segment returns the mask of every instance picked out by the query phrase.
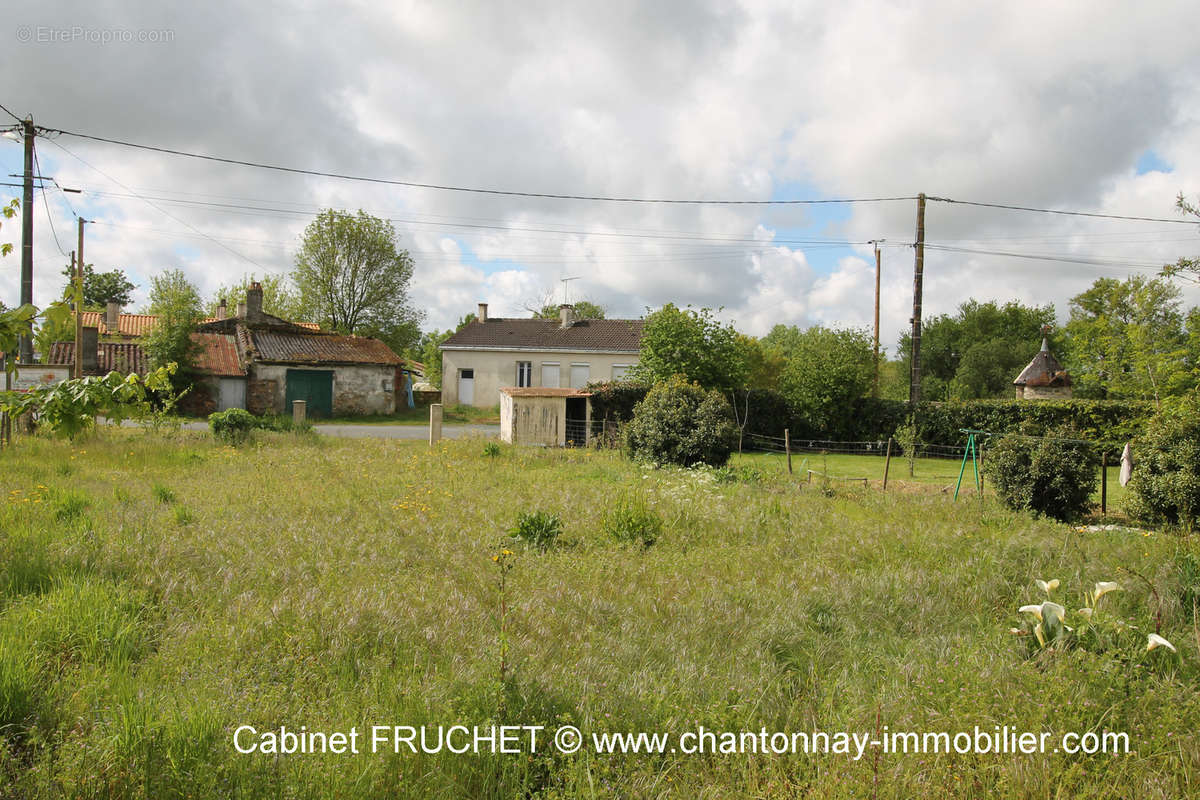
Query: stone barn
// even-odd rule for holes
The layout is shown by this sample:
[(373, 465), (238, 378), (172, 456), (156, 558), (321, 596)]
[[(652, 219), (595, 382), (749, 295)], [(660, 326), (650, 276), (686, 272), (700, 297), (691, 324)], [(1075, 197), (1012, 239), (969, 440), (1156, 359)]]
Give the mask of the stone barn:
[(551, 446), (584, 446), (588, 442), (591, 416), (590, 393), (578, 389), (545, 387), (502, 387), (500, 391), (501, 441), (512, 444)]
[(1057, 399), (1068, 399), (1072, 397), (1071, 378), (1049, 349), (1048, 340), (1044, 335), (1040, 351), (1013, 382), (1016, 389), (1016, 400)]

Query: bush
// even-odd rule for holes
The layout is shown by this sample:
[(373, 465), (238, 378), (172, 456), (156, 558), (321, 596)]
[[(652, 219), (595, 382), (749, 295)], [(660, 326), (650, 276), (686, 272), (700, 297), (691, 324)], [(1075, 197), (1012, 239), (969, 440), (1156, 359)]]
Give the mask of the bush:
[(222, 412), (215, 412), (209, 416), (210, 429), (218, 440), (235, 445), (245, 442), (253, 429), (257, 426), (257, 419), (245, 409), (232, 408)]
[(561, 520), (557, 515), (542, 511), (521, 512), (517, 518), (515, 526), (509, 531), (513, 538), (541, 550), (545, 550), (553, 546), (564, 529)]
[(1090, 498), (1096, 487), (1098, 478), (1095, 461), (1089, 444), (1078, 441), (1079, 434), (1074, 428), (1058, 428), (1039, 438), (1026, 433), (1008, 434), (986, 450), (985, 470), (1002, 502), (1010, 508), (1030, 511), (1064, 521), (1080, 517), (1090, 506)]
[(703, 463), (718, 467), (725, 464), (737, 442), (737, 432), (733, 422), (732, 410), (725, 398), (717, 391), (707, 391), (696, 384), (689, 384), (678, 376), (656, 385), (637, 407), (632, 421), (626, 425), (624, 443), (626, 451), (633, 459), (690, 466)]
[(586, 388), (591, 394), (592, 419), (597, 420), (619, 422), (626, 422), (632, 419), (636, 407), (646, 396), (650, 388), (648, 385), (633, 381), (610, 381), (589, 383)]
[(663, 527), (663, 521), (660, 515), (650, 508), (642, 496), (631, 499), (622, 499), (605, 515), (602, 528), (604, 532), (617, 541), (647, 548), (653, 545), (660, 537)]
[(1137, 516), (1153, 521), (1181, 525), (1190, 530), (1200, 509), (1200, 401), (1193, 396), (1162, 411), (1151, 420), (1144, 435), (1133, 446), (1134, 468), (1129, 486), (1134, 498), (1132, 509)]

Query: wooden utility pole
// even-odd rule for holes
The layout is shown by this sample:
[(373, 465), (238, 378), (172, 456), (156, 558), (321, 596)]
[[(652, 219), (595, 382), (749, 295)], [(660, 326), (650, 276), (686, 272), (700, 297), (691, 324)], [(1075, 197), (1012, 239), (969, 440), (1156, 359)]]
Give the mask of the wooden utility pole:
[(82, 313), (84, 262), (84, 226), (87, 221), (83, 217), (78, 217), (78, 235), (77, 250), (75, 254), (74, 287), (74, 320), (75, 350), (73, 376), (76, 380), (82, 377), (82, 365), (83, 361), (81, 349), (82, 343)]
[(910, 404), (915, 406), (921, 400), (920, 369), (921, 317), (923, 278), (925, 226), (925, 211), (926, 197), (924, 193), (919, 193), (917, 201), (917, 225), (915, 245), (914, 281), (911, 347)]
[[(34, 142), (35, 132), (32, 119), (27, 118), (23, 123), (24, 165), (22, 209), (22, 253), (20, 303), (24, 305), (33, 303), (33, 190)], [(31, 335), (22, 335), (19, 344), (19, 356), (21, 364), (33, 364), (33, 344)]]
[(880, 296), (881, 254), (879, 246), (882, 240), (874, 240), (870, 242), (874, 245), (875, 265), (875, 286), (874, 309), (874, 372), (873, 395), (878, 397), (880, 356), (879, 340)]

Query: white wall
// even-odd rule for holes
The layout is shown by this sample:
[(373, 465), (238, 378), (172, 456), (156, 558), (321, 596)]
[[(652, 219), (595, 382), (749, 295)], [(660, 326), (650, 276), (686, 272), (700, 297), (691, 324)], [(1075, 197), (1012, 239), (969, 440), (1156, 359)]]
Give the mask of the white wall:
[(458, 377), (460, 369), (473, 369), (475, 377), (473, 406), (484, 408), (493, 407), (500, 403), (500, 387), (517, 386), (517, 362), (522, 361), (532, 362), (533, 386), (542, 386), (543, 365), (554, 363), (559, 364), (559, 387), (570, 387), (572, 365), (585, 364), (589, 366), (589, 381), (607, 381), (613, 379), (613, 366), (637, 364), (637, 353), (557, 352), (542, 352), (482, 350), (448, 350), (443, 350), (442, 402), (449, 407), (458, 404)]

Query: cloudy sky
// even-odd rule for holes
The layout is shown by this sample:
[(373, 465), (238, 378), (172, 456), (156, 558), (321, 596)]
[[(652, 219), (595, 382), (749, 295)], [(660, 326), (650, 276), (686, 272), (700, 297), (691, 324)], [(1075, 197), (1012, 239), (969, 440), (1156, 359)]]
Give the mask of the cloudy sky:
[[(47, 127), (247, 161), (428, 184), (537, 193), (674, 199), (819, 200), (931, 196), (981, 202), (1178, 220), (1176, 194), (1200, 195), (1200, 6), (1193, 2), (879, 2), (480, 2), (323, 4), (100, 2), (43, 2), (7, 10), (0, 25), (0, 104)], [(158, 270), (179, 266), (208, 294), (247, 275), (288, 272), (304, 225), (323, 207), (361, 209), (391, 219), (416, 265), (412, 291), (429, 327), (444, 328), (485, 300), (494, 315), (525, 315), (524, 306), (563, 291), (604, 304), (612, 316), (637, 316), (667, 301), (719, 308), (743, 330), (762, 335), (773, 323), (870, 326), (874, 277), (872, 240), (883, 239), (882, 341), (893, 344), (911, 316), (915, 202), (911, 199), (842, 204), (736, 205), (613, 203), (422, 189), (287, 174), (155, 153), (64, 136), (38, 138), (41, 173), (83, 193), (36, 196), (35, 300), (44, 304), (61, 289), (62, 250), (74, 249), (74, 212), (89, 218), (87, 256), (99, 269), (122, 268), (142, 288)], [(950, 312), (967, 297), (1054, 304), (1063, 320), (1069, 299), (1102, 275), (1122, 278), (1200, 251), (1200, 231), (1193, 225), (1063, 216), (930, 201), (927, 212), (926, 315)], [(19, 299), (19, 255), (0, 262), (0, 297), (11, 306)], [(20, 144), (0, 139), (0, 167), (21, 172)], [(0, 241), (19, 242), (19, 224), (5, 222)]]

